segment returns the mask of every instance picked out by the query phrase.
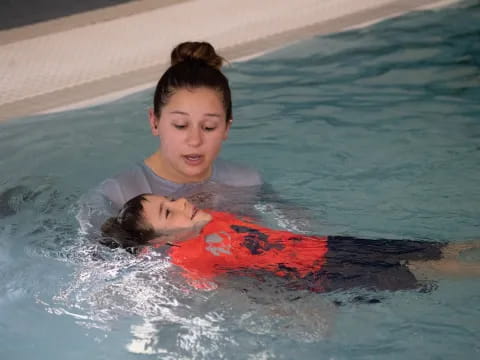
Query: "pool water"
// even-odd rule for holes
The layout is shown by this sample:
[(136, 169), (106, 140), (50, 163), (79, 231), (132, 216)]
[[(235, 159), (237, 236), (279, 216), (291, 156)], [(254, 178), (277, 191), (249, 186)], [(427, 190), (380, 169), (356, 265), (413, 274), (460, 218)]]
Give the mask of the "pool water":
[[(152, 259), (134, 258), (124, 253), (98, 248), (80, 235), (76, 218), (79, 197), (99, 182), (151, 153), (158, 145), (149, 132), (146, 114), (154, 91), (144, 91), (113, 103), (80, 110), (14, 120), (0, 125), (0, 355), (1, 359), (131, 359), (136, 358), (189, 359), (360, 359), (372, 358), (405, 359), (474, 359), (480, 356), (480, 282), (476, 279), (441, 280), (432, 292), (373, 293), (359, 290), (325, 295), (288, 290), (273, 279), (224, 279), (215, 291), (200, 291), (191, 289), (160, 254), (151, 254)], [(314, 38), (230, 67), (227, 71), (234, 93), (234, 126), (221, 156), (257, 167), (284, 201), (304, 209), (311, 219), (308, 229), (320, 234), (348, 234), (360, 236), (452, 241), (479, 239), (480, 227), (480, 6), (473, 0), (440, 10), (414, 13), (365, 28)], [(279, 220), (265, 209), (266, 222)], [(303, 217), (304, 212), (291, 211), (291, 216)], [(466, 260), (480, 259), (475, 253)], [(369, 299), (381, 302), (368, 305)]]

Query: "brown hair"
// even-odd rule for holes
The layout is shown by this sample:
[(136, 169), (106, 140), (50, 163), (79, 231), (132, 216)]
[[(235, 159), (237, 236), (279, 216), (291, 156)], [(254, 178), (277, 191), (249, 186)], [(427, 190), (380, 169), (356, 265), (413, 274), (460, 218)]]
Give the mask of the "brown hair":
[(153, 103), (155, 116), (160, 117), (162, 107), (167, 103), (169, 98), (174, 94), (176, 90), (184, 88), (194, 88), (205, 87), (210, 88), (218, 92), (221, 96), (226, 115), (226, 122), (232, 118), (232, 108), (231, 93), (228, 80), (220, 70), (225, 59), (218, 55), (212, 45), (207, 42), (185, 42), (178, 45), (172, 50), (171, 57), (171, 65), (159, 80), (155, 91)]

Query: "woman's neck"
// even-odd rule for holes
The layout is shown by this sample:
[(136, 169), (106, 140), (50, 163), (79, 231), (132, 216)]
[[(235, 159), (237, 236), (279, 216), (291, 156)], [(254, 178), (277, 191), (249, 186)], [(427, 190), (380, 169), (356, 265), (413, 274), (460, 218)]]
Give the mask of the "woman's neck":
[(200, 176), (191, 176), (184, 174), (180, 172), (168, 163), (164, 158), (159, 150), (144, 160), (144, 162), (156, 175), (165, 179), (172, 182), (179, 184), (196, 183), (205, 181), (211, 177), (212, 171), (212, 166), (209, 168), (207, 173)]

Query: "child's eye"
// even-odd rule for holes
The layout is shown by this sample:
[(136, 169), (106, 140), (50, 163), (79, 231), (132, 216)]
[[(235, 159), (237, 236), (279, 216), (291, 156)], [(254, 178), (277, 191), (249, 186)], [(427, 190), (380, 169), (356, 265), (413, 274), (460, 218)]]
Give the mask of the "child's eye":
[(213, 131), (217, 128), (215, 127), (204, 127), (204, 130), (208, 132), (211, 131)]
[(180, 124), (174, 124), (174, 127), (177, 129), (181, 130), (186, 128), (186, 125)]
[(168, 218), (170, 214), (170, 210), (167, 209), (165, 213), (165, 218)]

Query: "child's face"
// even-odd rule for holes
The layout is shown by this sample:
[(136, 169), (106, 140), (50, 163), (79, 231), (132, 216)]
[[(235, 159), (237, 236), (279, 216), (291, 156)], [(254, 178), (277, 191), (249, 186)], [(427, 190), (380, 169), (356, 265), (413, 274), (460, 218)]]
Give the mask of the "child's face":
[(159, 195), (146, 195), (146, 201), (143, 202), (143, 216), (146, 224), (150, 225), (156, 231), (163, 233), (180, 230), (203, 227), (211, 220), (211, 215), (204, 211), (198, 209), (184, 198), (180, 198), (176, 200), (171, 200)]

